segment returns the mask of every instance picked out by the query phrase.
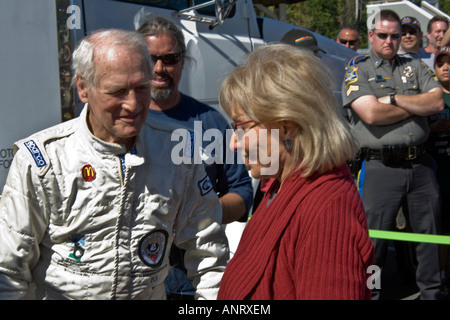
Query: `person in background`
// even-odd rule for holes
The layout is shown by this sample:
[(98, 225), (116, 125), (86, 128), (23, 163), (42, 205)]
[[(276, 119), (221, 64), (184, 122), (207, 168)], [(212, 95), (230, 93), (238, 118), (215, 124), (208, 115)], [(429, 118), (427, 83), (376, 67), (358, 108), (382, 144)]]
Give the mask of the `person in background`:
[(427, 32), (426, 36), (428, 40), (428, 44), (424, 50), (429, 53), (433, 54), (433, 58), (434, 60), (434, 55), (437, 51), (442, 45), (442, 41), (445, 33), (448, 28), (448, 21), (445, 17), (439, 16), (435, 16), (429, 20), (427, 28)]
[[(435, 72), (440, 82), (444, 95), (445, 106), (443, 111), (429, 117), (431, 130), (430, 144), (431, 148), (431, 153), (437, 164), (437, 178), (439, 183), (442, 205), (442, 229), (440, 233), (450, 235), (450, 82), (449, 78), (450, 62), (450, 46), (444, 46), (436, 52), (435, 67)], [(441, 248), (441, 266), (443, 282), (447, 287), (447, 292), (450, 288), (450, 275), (449, 271), (450, 267), (448, 255), (448, 246), (444, 245)]]
[(306, 30), (298, 29), (292, 29), (282, 36), (281, 43), (293, 45), (297, 47), (303, 48), (313, 51), (316, 56), (320, 57), (319, 52), (327, 53), (319, 47), (316, 39), (312, 33)]
[(433, 71), (434, 65), (434, 56), (430, 53), (425, 50), (421, 45), (423, 34), (421, 30), (421, 25), (419, 21), (414, 17), (406, 16), (401, 19), (402, 38), (401, 39), (401, 48), (398, 53), (401, 54), (408, 54), (413, 58), (419, 58), (426, 63), (429, 68)]
[[(218, 299), (248, 300), (295, 299), (370, 299), (370, 291), (366, 282), (368, 278), (367, 269), (372, 263), (373, 249), (368, 233), (363, 206), (346, 163), (353, 156), (355, 149), (354, 141), (347, 124), (337, 109), (332, 90), (333, 77), (328, 69), (311, 51), (284, 44), (264, 45), (250, 53), (246, 61), (231, 72), (222, 84), (219, 96), (220, 104), (231, 118), (235, 133), (230, 147), (240, 151), (254, 178), (276, 178), (245, 228), (237, 250), (227, 267), (220, 287)], [(264, 156), (270, 154), (270, 161)]]
[(138, 33), (112, 29), (96, 32), (83, 39), (73, 54), (74, 83), (85, 106), (79, 117), (44, 130), (16, 143), (15, 155), (0, 202), (0, 299), (165, 299), (164, 280), (168, 272), (169, 250), (172, 242), (185, 249), (190, 273), (196, 281), (197, 298), (215, 299), (222, 274), (228, 259), (227, 241), (221, 223), (221, 211), (217, 196), (196, 186), (207, 177), (202, 165), (173, 165), (170, 156), (173, 145), (170, 133), (145, 124), (150, 98), (150, 84), (153, 64), (143, 36)]
[[(206, 170), (214, 190), (218, 195), (222, 210), (222, 223), (226, 224), (235, 221), (246, 221), (253, 199), (253, 191), (250, 178), (244, 164), (238, 164), (235, 156), (233, 163), (227, 163), (225, 155), (230, 152), (226, 142), (226, 130), (230, 128), (225, 118), (216, 110), (179, 91), (179, 86), (187, 53), (183, 33), (177, 26), (170, 21), (162, 17), (154, 16), (143, 24), (137, 31), (145, 36), (149, 52), (155, 64), (153, 69), (152, 90), (152, 98), (149, 104), (149, 111), (147, 122), (154, 125), (160, 125), (174, 130), (178, 128), (185, 128), (191, 132), (191, 145), (195, 144), (195, 135), (199, 135), (202, 142), (201, 151), (201, 157), (204, 161)], [(194, 288), (189, 279), (185, 276), (184, 258), (184, 251), (174, 247), (171, 254), (172, 271), (167, 279), (166, 286), (169, 298), (179, 298), (188, 299), (193, 297)], [(207, 146), (212, 141), (204, 141), (202, 134), (209, 129), (218, 129), (222, 134), (224, 140), (219, 142), (222, 147), (223, 162), (211, 161), (216, 155), (207, 153)], [(195, 122), (199, 123), (203, 132), (195, 132)]]
[[(431, 157), (427, 153), (427, 144), (430, 130), (427, 117), (443, 110), (443, 94), (437, 79), (422, 60), (397, 55), (401, 39), (401, 28), (400, 19), (396, 13), (390, 10), (381, 10), (375, 17), (372, 28), (369, 32), (369, 40), (372, 44), (372, 49), (369, 54), (355, 57), (348, 63), (347, 75), (342, 85), (343, 99), (343, 106), (351, 108), (352, 115), (352, 127), (360, 146), (360, 157), (363, 161), (358, 179), (358, 186), (367, 216), (369, 229), (382, 230), (392, 230), (395, 225), (395, 219), (402, 204), (406, 206), (413, 233), (438, 234), (440, 223), (440, 203), (438, 186)], [(418, 243), (416, 247), (417, 266), (416, 283), (420, 290), (420, 299), (442, 299), (439, 265), (439, 252), (437, 244)], [(375, 249), (375, 264), (383, 268), (386, 257), (388, 240), (373, 238)], [(379, 298), (381, 291), (373, 289), (374, 299)]]
[(357, 51), (359, 47), (360, 43), (360, 37), (358, 29), (355, 25), (347, 24), (343, 26), (342, 26), (337, 36), (336, 41), (338, 43), (342, 44), (342, 45), (355, 51)]

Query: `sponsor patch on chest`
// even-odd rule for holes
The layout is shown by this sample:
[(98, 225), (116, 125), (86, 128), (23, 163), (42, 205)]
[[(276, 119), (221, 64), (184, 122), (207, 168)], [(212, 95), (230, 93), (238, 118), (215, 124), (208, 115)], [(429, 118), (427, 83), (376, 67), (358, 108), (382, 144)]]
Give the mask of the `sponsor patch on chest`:
[(163, 263), (167, 243), (168, 237), (167, 231), (160, 229), (152, 231), (146, 235), (140, 240), (138, 248), (139, 252), (138, 253), (141, 260), (148, 266), (155, 268), (159, 267)]

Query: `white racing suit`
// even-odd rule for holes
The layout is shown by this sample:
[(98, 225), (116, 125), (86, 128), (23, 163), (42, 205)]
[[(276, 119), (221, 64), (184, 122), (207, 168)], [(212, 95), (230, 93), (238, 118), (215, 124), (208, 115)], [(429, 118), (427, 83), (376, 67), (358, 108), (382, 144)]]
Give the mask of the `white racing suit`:
[(171, 131), (145, 124), (132, 151), (125, 154), (124, 146), (101, 141), (92, 135), (86, 125), (87, 105), (78, 118), (58, 125), (40, 132), (15, 144), (15, 156), (0, 201), (0, 299), (165, 299), (164, 280), (168, 272), (168, 258), (172, 242), (186, 250), (185, 265), (196, 287), (197, 298), (215, 299), (223, 272), (228, 259), (228, 245), (221, 223), (221, 207), (204, 170), (203, 165), (174, 165), (171, 159), (171, 151), (174, 144), (171, 140)]

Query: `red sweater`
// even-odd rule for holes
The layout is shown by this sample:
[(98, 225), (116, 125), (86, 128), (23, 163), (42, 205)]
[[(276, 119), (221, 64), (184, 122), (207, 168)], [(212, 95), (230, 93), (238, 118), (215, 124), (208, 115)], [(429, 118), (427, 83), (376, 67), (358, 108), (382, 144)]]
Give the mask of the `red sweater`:
[(250, 299), (266, 300), (277, 299), (291, 300), (296, 299), (370, 299), (370, 292), (366, 283), (368, 277), (367, 268), (373, 261), (373, 246), (369, 238), (363, 206), (347, 166), (343, 166), (324, 174), (305, 179), (298, 174), (284, 181), (281, 189), (269, 205), (268, 200), (279, 187), (279, 183), (274, 183), (245, 229), (236, 253), (226, 268), (217, 299), (233, 300)]

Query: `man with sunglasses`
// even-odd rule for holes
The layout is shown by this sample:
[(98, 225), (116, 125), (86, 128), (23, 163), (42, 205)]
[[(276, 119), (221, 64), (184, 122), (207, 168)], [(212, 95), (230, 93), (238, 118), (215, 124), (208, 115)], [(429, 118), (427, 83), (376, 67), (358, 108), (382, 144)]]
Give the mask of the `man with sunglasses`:
[[(358, 186), (366, 212), (369, 229), (390, 230), (394, 228), (397, 214), (401, 206), (407, 212), (413, 233), (439, 234), (440, 202), (437, 182), (431, 158), (426, 152), (426, 145), (430, 131), (427, 116), (443, 111), (443, 94), (437, 79), (421, 60), (397, 54), (401, 39), (401, 28), (400, 19), (396, 13), (390, 10), (381, 10), (375, 17), (372, 28), (369, 32), (369, 41), (373, 44), (370, 54), (353, 58), (348, 65), (346, 78), (343, 84), (343, 105), (350, 108), (352, 116), (351, 123), (360, 148), (361, 169), (358, 176)], [(417, 262), (416, 281), (422, 299), (442, 299), (438, 245), (422, 243), (418, 243), (416, 247)], [(375, 264), (382, 268), (385, 262), (388, 240), (373, 238), (375, 249)], [(380, 290), (373, 289), (374, 298), (380, 298)]]
[[(202, 158), (205, 162), (205, 168), (214, 190), (218, 195), (222, 210), (222, 223), (226, 224), (235, 221), (246, 221), (249, 210), (253, 202), (253, 191), (250, 178), (244, 164), (237, 164), (237, 157), (232, 164), (226, 163), (228, 146), (226, 142), (226, 131), (229, 127), (228, 123), (224, 117), (216, 110), (179, 91), (179, 86), (186, 57), (186, 49), (184, 36), (181, 30), (169, 20), (161, 17), (155, 16), (143, 24), (137, 31), (145, 36), (148, 49), (155, 64), (153, 71), (151, 99), (147, 123), (156, 126), (162, 126), (171, 131), (181, 128), (189, 131), (191, 138), (191, 145), (195, 146), (195, 122), (201, 123), (203, 133), (209, 129), (217, 129), (221, 131), (223, 138), (223, 163), (207, 161), (215, 156), (204, 152), (212, 141), (202, 141)], [(169, 299), (188, 299), (192, 297), (193, 291), (193, 286), (186, 276), (183, 260), (185, 252), (173, 246), (171, 253), (171, 262), (173, 266), (166, 282), (166, 291)]]
[(360, 42), (359, 32), (356, 26), (347, 24), (343, 26), (340, 30), (336, 39), (336, 42), (342, 44), (342, 45), (355, 51), (359, 48)]
[(428, 67), (432, 70), (434, 69), (434, 58), (432, 54), (425, 51), (425, 49), (421, 47), (421, 43), (423, 35), (420, 22), (414, 17), (410, 16), (406, 16), (401, 19), (402, 36), (401, 41), (401, 49), (399, 50), (399, 54), (407, 54), (413, 58), (419, 58), (426, 63)]

